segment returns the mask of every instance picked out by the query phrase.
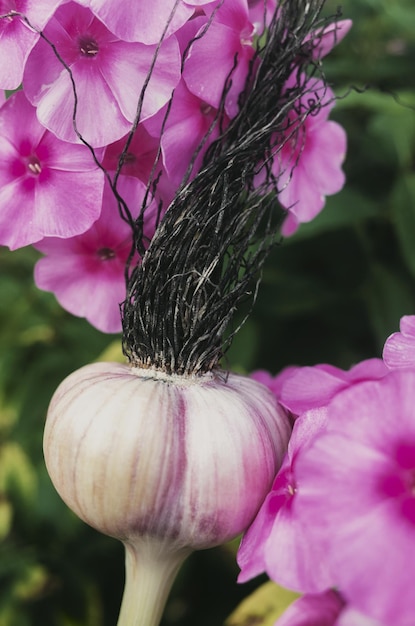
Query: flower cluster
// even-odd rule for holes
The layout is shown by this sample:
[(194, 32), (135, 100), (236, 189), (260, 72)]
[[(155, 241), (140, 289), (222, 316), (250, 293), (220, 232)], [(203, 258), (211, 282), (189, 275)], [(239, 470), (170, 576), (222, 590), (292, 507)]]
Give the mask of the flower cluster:
[[(134, 2), (117, 3), (113, 0), (5, 0), (0, 3), (0, 90), (19, 90), (0, 105), (0, 244), (15, 249), (32, 244), (45, 255), (36, 265), (35, 280), (39, 288), (54, 292), (61, 305), (105, 332), (116, 332), (122, 329), (118, 307), (125, 297), (125, 274), (127, 261), (141, 257), (158, 223), (178, 188), (194, 177), (203, 165), (205, 152), (238, 113), (240, 96), (255, 73), (258, 40), (278, 7), (248, 0), (192, 1), (156, 0), (150, 5)], [(299, 82), (323, 102), (315, 113), (310, 98), (300, 100), (287, 119), (287, 132), (272, 165), (281, 204), (287, 211), (285, 234), (293, 232), (299, 223), (311, 220), (323, 207), (326, 195), (338, 191), (343, 184), (342, 162), (345, 154), (345, 135), (341, 127), (327, 119), (335, 98), (323, 81), (293, 74), (287, 81), (286, 92)], [(351, 21), (343, 20), (312, 33), (304, 45), (317, 64), (348, 31)], [(135, 245), (134, 223), (141, 219), (141, 248)]]
[(384, 350), (384, 359), (367, 359), (347, 372), (328, 365), (288, 369), (274, 379), (265, 372), (256, 373), (255, 378), (267, 385), (294, 419), (294, 428), (285, 459), (272, 487), (255, 520), (243, 538), (238, 556), (241, 571), (239, 580), (244, 581), (264, 571), (276, 582), (306, 595), (293, 604), (277, 622), (278, 626), (411, 626), (415, 610), (415, 603), (411, 585), (415, 555), (415, 316), (407, 316), (401, 319), (401, 332), (388, 337)]

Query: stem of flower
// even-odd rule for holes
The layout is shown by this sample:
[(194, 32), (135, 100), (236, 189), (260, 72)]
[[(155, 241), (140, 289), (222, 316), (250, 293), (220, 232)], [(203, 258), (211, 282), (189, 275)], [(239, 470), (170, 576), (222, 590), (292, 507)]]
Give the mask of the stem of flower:
[[(183, 550), (172, 552), (165, 549), (165, 553), (149, 539), (148, 550), (144, 549), (143, 543), (145, 539), (140, 541), (139, 545), (125, 544), (126, 559), (125, 563), (126, 571), (126, 580), (119, 618), (117, 626), (158, 626), (162, 615), (167, 598), (178, 571), (183, 562), (189, 554), (189, 550)], [(154, 547), (159, 554), (154, 555)]]

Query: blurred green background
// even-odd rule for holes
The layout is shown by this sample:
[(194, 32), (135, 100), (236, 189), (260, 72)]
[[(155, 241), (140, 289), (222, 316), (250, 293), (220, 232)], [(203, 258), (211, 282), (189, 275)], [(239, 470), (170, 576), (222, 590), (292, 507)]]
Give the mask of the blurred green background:
[[(346, 95), (351, 85), (367, 90), (340, 98), (332, 116), (347, 129), (349, 147), (345, 168), (348, 183), (342, 192), (330, 198), (322, 214), (276, 248), (268, 259), (256, 307), (228, 353), (225, 366), (245, 372), (260, 368), (276, 373), (286, 365), (326, 362), (345, 368), (364, 358), (380, 356), (385, 337), (397, 329), (401, 315), (415, 313), (415, 5), (413, 0), (348, 0), (343, 16), (352, 18), (355, 26), (343, 42), (325, 61), (326, 73), (338, 96)], [(49, 400), (58, 383), (71, 371), (99, 357), (115, 339), (91, 328), (85, 321), (66, 314), (51, 295), (36, 290), (32, 275), (36, 252), (27, 248), (13, 253), (0, 248), (0, 626), (112, 626), (116, 624), (123, 583), (123, 551), (120, 544), (93, 531), (68, 511), (53, 489), (45, 471), (42, 454), (42, 430)], [(241, 586), (236, 585), (235, 544), (191, 556), (178, 579), (166, 609), (163, 626), (220, 626), (239, 601), (266, 578)], [(325, 11), (334, 13), (339, 3), (329, 0)]]

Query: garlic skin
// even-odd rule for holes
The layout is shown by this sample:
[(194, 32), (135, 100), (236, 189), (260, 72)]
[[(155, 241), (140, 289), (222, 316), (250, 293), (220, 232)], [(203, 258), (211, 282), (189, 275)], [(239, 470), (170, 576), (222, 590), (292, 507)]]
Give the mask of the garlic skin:
[[(163, 374), (155, 370), (143, 369), (117, 363), (96, 363), (86, 366), (67, 377), (56, 390), (49, 407), (44, 434), (44, 452), (47, 469), (57, 491), (69, 507), (84, 521), (105, 534), (118, 538), (126, 545), (127, 583), (118, 626), (157, 624), (160, 618), (160, 603), (164, 604), (170, 585), (179, 566), (191, 551), (220, 545), (242, 533), (252, 521), (269, 489), (282, 461), (291, 431), (288, 418), (268, 389), (252, 379), (232, 374), (210, 373), (195, 377)], [(144, 596), (158, 598), (148, 610), (153, 617), (145, 618), (135, 591), (140, 561), (148, 573), (141, 578), (149, 585), (149, 571), (160, 571), (152, 591), (147, 590)], [(157, 595), (163, 585), (167, 588), (162, 598)], [(163, 568), (169, 581), (163, 580)]]
[(249, 525), (263, 500), (282, 461), (291, 431), (286, 414), (278, 407), (275, 397), (262, 385), (251, 379), (231, 374), (224, 379), (212, 374), (194, 378), (161, 375), (154, 371), (136, 368), (117, 363), (95, 363), (84, 367), (67, 377), (56, 390), (49, 407), (44, 436), (44, 453), (48, 472), (60, 496), (79, 517), (105, 534), (124, 540), (145, 536), (167, 540), (177, 548), (202, 549), (223, 543), (239, 534)]

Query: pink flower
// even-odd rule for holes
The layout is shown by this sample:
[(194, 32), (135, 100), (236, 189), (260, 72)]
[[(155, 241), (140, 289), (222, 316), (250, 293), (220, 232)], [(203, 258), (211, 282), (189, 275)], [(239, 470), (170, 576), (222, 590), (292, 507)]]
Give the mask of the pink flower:
[(276, 621), (275, 626), (336, 626), (338, 617), (342, 611), (345, 603), (341, 596), (335, 590), (329, 590), (319, 594), (308, 594), (294, 601), (281, 617)]
[[(128, 132), (135, 117), (140, 97), (158, 46), (123, 41), (110, 32), (89, 10), (70, 1), (59, 7), (45, 29), (44, 34), (56, 47), (63, 60), (70, 67), (75, 85), (78, 102), (76, 121), (79, 132), (93, 147), (106, 145), (120, 138)], [(37, 108), (37, 114), (42, 124), (66, 141), (77, 141), (73, 126), (74, 99), (72, 82), (68, 73), (47, 43), (42, 38), (36, 45), (28, 58), (24, 75), (23, 85), (29, 99)], [(169, 100), (173, 89), (179, 81), (181, 60), (177, 42), (173, 36), (163, 42), (157, 52), (157, 58), (146, 89), (142, 105), (141, 120), (153, 115)]]
[(326, 561), (324, 551), (318, 543), (310, 541), (306, 533), (307, 519), (297, 511), (302, 497), (302, 485), (298, 478), (296, 469), (298, 460), (314, 439), (325, 430), (327, 423), (327, 405), (343, 389), (353, 387), (363, 381), (380, 378), (386, 375), (388, 370), (380, 359), (371, 359), (360, 363), (347, 371), (325, 364), (312, 367), (287, 368), (273, 379), (265, 372), (254, 373), (254, 377), (273, 391), (281, 404), (297, 418), (295, 422), (286, 457), (270, 491), (255, 520), (244, 536), (238, 554), (238, 562), (242, 570), (238, 580), (243, 582), (265, 571), (274, 580), (283, 586), (305, 593), (315, 593), (323, 591), (335, 583)]
[(276, 0), (248, 0), (249, 18), (254, 26), (255, 32), (256, 34), (261, 35), (264, 31), (265, 26), (268, 26), (276, 10), (277, 6)]
[[(175, 0), (154, 0), (150, 3), (137, 2), (136, 0), (124, 1), (121, 7), (119, 0), (78, 0), (79, 4), (89, 7), (93, 12), (107, 27), (112, 32), (124, 41), (139, 42), (146, 44), (155, 44), (159, 42), (162, 36), (167, 37), (173, 33), (188, 19), (193, 15), (193, 9), (189, 6), (195, 2), (184, 3), (180, 1), (175, 7)], [(166, 25), (169, 25), (165, 34)]]
[(100, 215), (104, 180), (103, 172), (96, 166), (88, 149), (84, 146), (68, 144), (61, 141), (39, 124), (35, 110), (28, 102), (22, 92), (17, 92), (0, 108), (0, 244), (14, 249), (31, 244), (49, 236), (63, 238), (72, 237), (86, 231)]
[(307, 448), (303, 448), (296, 461), (296, 475), (301, 488), (301, 496), (296, 502), (298, 516), (307, 523), (304, 527), (307, 541), (323, 550), (332, 576), (345, 599), (355, 608), (374, 620), (397, 626), (412, 625), (415, 608), (413, 581), (415, 570), (415, 369), (391, 371), (380, 380), (361, 383), (337, 395), (327, 408), (327, 430), (319, 434)]
[(311, 411), (296, 420), (286, 456), (270, 491), (253, 523), (243, 537), (237, 557), (241, 572), (237, 581), (244, 582), (265, 571), (278, 584), (296, 591), (312, 593), (323, 591), (333, 584), (325, 562), (324, 554), (319, 545), (315, 545), (305, 540), (304, 525), (308, 522), (297, 515), (297, 501), (301, 494), (301, 490), (297, 483), (296, 472), (297, 457), (303, 448), (308, 446), (314, 437), (326, 427), (326, 414), (324, 409)]
[(359, 611), (350, 605), (346, 605), (335, 623), (335, 626), (391, 626), (388, 624), (382, 623), (378, 620), (373, 619)]
[[(294, 71), (287, 81), (285, 87), (287, 94), (293, 90), (301, 90), (303, 94), (297, 101), (288, 114), (284, 131), (274, 137), (274, 147), (270, 155), (272, 163), (271, 170), (275, 177), (280, 204), (288, 211), (281, 230), (283, 235), (288, 236), (294, 233), (300, 224), (311, 221), (324, 207), (326, 196), (340, 191), (344, 184), (345, 178), (342, 167), (346, 151), (346, 134), (340, 125), (328, 119), (331, 110), (336, 102), (334, 94), (324, 81), (309, 77)], [(351, 20), (343, 20), (328, 25), (309, 34), (303, 43), (304, 55), (318, 60), (328, 54), (332, 49), (348, 32), (352, 24)], [(265, 182), (265, 171), (260, 167), (256, 180), (258, 187)], [(262, 1), (258, 6), (266, 7)]]
[[(185, 175), (192, 179), (202, 166), (204, 156), (208, 148), (219, 135), (228, 121), (226, 115), (222, 115), (221, 126), (217, 118), (217, 110), (210, 105), (193, 94), (188, 90), (185, 83), (181, 81), (175, 90), (170, 109), (163, 129), (161, 133), (160, 145), (162, 150), (164, 167), (169, 178), (175, 186), (180, 185)], [(155, 130), (156, 115), (145, 124), (147, 128)]]
[[(158, 139), (161, 149), (164, 169), (171, 186), (175, 189), (181, 184), (186, 176), (186, 180), (190, 180), (201, 168), (206, 151), (211, 144), (228, 125), (228, 118), (224, 112), (219, 116), (216, 108), (190, 91), (183, 78), (175, 89), (171, 102), (156, 114), (144, 122), (144, 126), (153, 137)], [(207, 25), (207, 17), (203, 15), (198, 15), (184, 25), (176, 34), (182, 55), (187, 49), (189, 44)]]
[[(13, 90), (19, 86), (22, 80), (24, 67), (29, 53), (39, 38), (39, 32), (45, 25), (62, 0), (0, 0), (0, 16), (15, 13), (17, 15), (0, 18), (0, 56), (2, 60), (0, 64), (0, 89)], [(25, 16), (29, 22), (36, 30), (32, 30), (24, 20)]]
[(358, 363), (349, 370), (344, 370), (328, 364), (318, 364), (314, 366), (292, 366), (285, 368), (276, 376), (272, 376), (268, 371), (260, 370), (252, 373), (251, 377), (268, 387), (276, 396), (281, 405), (291, 412), (296, 417), (309, 410), (326, 406), (338, 392), (354, 384), (367, 380), (374, 380), (382, 377), (389, 371), (381, 359), (373, 358)]
[(415, 366), (415, 316), (403, 316), (400, 321), (400, 332), (393, 333), (386, 341), (383, 351), (383, 358), (386, 365), (390, 369), (410, 367)]
[(363, 381), (382, 378), (388, 371), (381, 359), (373, 358), (361, 362), (346, 371), (328, 364), (320, 364), (315, 366), (294, 368), (284, 377), (279, 398), (281, 404), (295, 415), (299, 415), (311, 409), (327, 406), (331, 400), (339, 391)]
[[(160, 137), (154, 137), (148, 133), (144, 124), (140, 123), (135, 132), (124, 158), (124, 162), (120, 171), (123, 176), (134, 176), (148, 186), (155, 200), (160, 203), (160, 216), (162, 216), (173, 198), (177, 189), (168, 178), (161, 163), (160, 142)], [(124, 150), (127, 137), (123, 138), (107, 146), (102, 163), (103, 167), (114, 176), (117, 171), (120, 157)]]
[[(35, 247), (47, 256), (38, 261), (35, 268), (35, 283), (41, 289), (54, 292), (60, 305), (72, 314), (85, 318), (94, 326), (103, 332), (113, 333), (121, 331), (120, 303), (125, 299), (125, 266), (132, 247), (132, 233), (129, 225), (121, 219), (115, 197), (106, 182), (101, 216), (85, 234), (65, 240), (46, 238)], [(131, 177), (121, 177), (118, 190), (132, 212), (138, 213), (146, 188), (138, 179)], [(156, 208), (152, 203), (145, 212), (145, 233), (149, 240), (153, 234)]]
[[(147, 183), (150, 177), (153, 168), (156, 163), (159, 146), (159, 140), (151, 136), (146, 130), (143, 124), (139, 124), (125, 155), (121, 171), (123, 175), (133, 176), (139, 178), (142, 182)], [(121, 139), (113, 143), (106, 147), (102, 164), (105, 169), (110, 172), (115, 172), (118, 168), (120, 156), (123, 153), (127, 138), (126, 136)]]
[[(232, 84), (226, 98), (225, 107), (226, 113), (232, 118), (238, 113), (238, 98), (245, 85), (249, 70), (249, 65), (254, 53), (252, 39), (254, 28), (249, 19), (247, 0), (227, 0), (220, 4), (206, 32), (192, 44), (184, 66), (183, 77), (190, 92), (215, 109), (219, 108), (224, 87), (228, 77), (232, 80)], [(234, 69), (235, 57), (238, 62)], [(203, 26), (199, 33), (204, 31)]]
[(294, 601), (281, 617), (276, 621), (275, 626), (383, 626), (380, 622), (373, 620), (346, 604), (344, 600), (339, 593), (334, 590), (328, 590), (320, 594), (308, 594)]
[(305, 40), (305, 42), (311, 42), (311, 50), (313, 58), (320, 59), (326, 56), (337, 45), (338, 45), (347, 34), (352, 26), (352, 21), (348, 19), (331, 23), (323, 28), (316, 31), (308, 36)]
[[(324, 207), (326, 196), (338, 192), (344, 185), (345, 177), (341, 167), (346, 153), (346, 134), (340, 125), (327, 119), (335, 101), (334, 94), (323, 81), (303, 78), (306, 93), (298, 102), (295, 109), (288, 115), (286, 136), (281, 148), (274, 158), (273, 171), (278, 178), (279, 200), (288, 213), (282, 228), (282, 233), (287, 236), (293, 234), (300, 223), (311, 221)], [(316, 112), (309, 108), (311, 100), (315, 100)], [(294, 87), (294, 76), (287, 84), (287, 88)]]
[(290, 366), (285, 368), (276, 376), (274, 376), (265, 370), (257, 370), (251, 373), (250, 377), (259, 382), (270, 389), (274, 394), (278, 400), (280, 400), (282, 388), (286, 380), (290, 378), (299, 368), (294, 366)]

